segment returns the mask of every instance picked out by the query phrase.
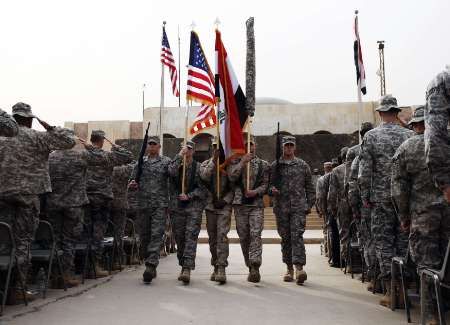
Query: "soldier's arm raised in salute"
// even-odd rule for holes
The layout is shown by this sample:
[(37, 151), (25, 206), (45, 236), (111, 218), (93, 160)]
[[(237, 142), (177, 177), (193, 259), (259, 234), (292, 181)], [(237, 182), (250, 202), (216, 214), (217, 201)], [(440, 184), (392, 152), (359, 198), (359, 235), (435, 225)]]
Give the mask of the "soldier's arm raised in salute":
[(38, 138), (39, 146), (43, 150), (50, 152), (54, 150), (59, 150), (70, 149), (74, 147), (76, 143), (73, 135), (73, 131), (65, 128), (47, 126), (46, 132), (38, 132)]
[(112, 162), (113, 166), (119, 166), (124, 165), (130, 163), (133, 159), (133, 154), (128, 150), (121, 146), (113, 144), (111, 148), (111, 151), (107, 153), (109, 160)]

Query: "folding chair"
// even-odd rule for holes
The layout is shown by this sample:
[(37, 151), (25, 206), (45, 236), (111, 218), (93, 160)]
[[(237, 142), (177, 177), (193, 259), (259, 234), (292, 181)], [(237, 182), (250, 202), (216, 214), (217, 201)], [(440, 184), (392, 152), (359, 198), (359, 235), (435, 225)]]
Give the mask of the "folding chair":
[(112, 272), (113, 266), (115, 261), (118, 261), (120, 272), (122, 269), (122, 264), (121, 259), (123, 257), (119, 256), (120, 252), (118, 245), (117, 235), (117, 228), (115, 224), (110, 220), (108, 220), (107, 223), (108, 226), (102, 244), (104, 252), (105, 262), (105, 266), (107, 266), (109, 274), (113, 273)]
[(24, 302), (27, 306), (26, 291), (26, 286), (20, 269), (15, 255), (16, 251), (16, 247), (11, 227), (6, 223), (0, 221), (0, 272), (6, 272), (6, 277), (3, 289), (4, 290), (0, 291), (1, 301), (0, 316), (2, 316), (5, 304), (8, 296), (8, 292), (12, 273), (14, 267), (18, 268), (19, 279), (21, 286), (21, 290), (24, 297)]
[(441, 270), (436, 270), (428, 268), (425, 268), (420, 271), (421, 295), (421, 323), (425, 325), (425, 316), (424, 307), (425, 301), (424, 301), (426, 286), (426, 277), (432, 278), (436, 295), (439, 319), (441, 325), (446, 325), (445, 316), (445, 310), (444, 301), (442, 295), (442, 287), (450, 290), (450, 242), (449, 240), (447, 247), (443, 264)]
[(94, 255), (92, 251), (92, 224), (87, 224), (83, 223), (83, 231), (82, 240), (75, 244), (75, 256), (81, 257), (82, 262), (81, 265), (82, 284), (85, 284), (85, 279), (89, 271), (92, 271), (95, 279), (97, 278), (96, 274), (95, 265), (95, 259)]
[(412, 274), (416, 274), (416, 267), (413, 263), (411, 259), (409, 246), (408, 244), (407, 253), (405, 257), (393, 257), (391, 264), (391, 298), (391, 309), (393, 312), (396, 308), (397, 302), (397, 294), (394, 292), (395, 288), (394, 284), (398, 276), (397, 270), (399, 270), (402, 287), (402, 292), (398, 294), (402, 294), (404, 299), (404, 306), (408, 323), (411, 323), (410, 308), (410, 302), (408, 292), (407, 292), (405, 272), (408, 271)]
[[(350, 223), (349, 230), (349, 239), (347, 247), (347, 253), (345, 266), (344, 271), (346, 275), (348, 266), (350, 266), (350, 271), (352, 279), (354, 278), (354, 270), (355, 266), (354, 261), (354, 253), (356, 252), (360, 255), (361, 263), (360, 263), (362, 275), (362, 281), (364, 284), (364, 271), (365, 273), (364, 266), (365, 262), (364, 261), (363, 250), (356, 236), (357, 232), (356, 219)], [(353, 239), (356, 238), (356, 241)]]
[(138, 237), (137, 239), (135, 224), (133, 220), (129, 218), (126, 218), (125, 223), (125, 228), (124, 235), (122, 240), (123, 246), (123, 251), (126, 257), (126, 261), (128, 265), (131, 265), (133, 260), (140, 260), (139, 256), (139, 252)]
[(31, 246), (31, 262), (35, 264), (47, 264), (47, 272), (43, 294), (43, 298), (45, 299), (53, 265), (56, 261), (57, 270), (59, 277), (62, 279), (64, 291), (67, 291), (67, 286), (63, 275), (63, 271), (61, 261), (62, 251), (57, 249), (53, 229), (49, 222), (41, 220), (37, 229), (34, 241)]

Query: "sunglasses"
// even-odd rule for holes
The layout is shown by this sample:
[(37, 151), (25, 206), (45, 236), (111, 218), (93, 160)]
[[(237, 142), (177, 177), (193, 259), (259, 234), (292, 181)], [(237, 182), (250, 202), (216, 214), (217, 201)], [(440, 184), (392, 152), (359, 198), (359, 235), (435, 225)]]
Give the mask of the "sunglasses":
[(292, 147), (295, 145), (291, 143), (287, 143), (283, 146), (287, 146)]

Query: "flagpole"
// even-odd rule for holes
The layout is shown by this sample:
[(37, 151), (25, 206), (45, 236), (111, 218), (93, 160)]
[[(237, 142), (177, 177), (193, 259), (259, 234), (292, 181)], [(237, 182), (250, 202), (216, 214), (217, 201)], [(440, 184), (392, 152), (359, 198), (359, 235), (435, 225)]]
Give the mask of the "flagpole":
[[(159, 134), (161, 149), (161, 155), (163, 155), (163, 145), (164, 139), (163, 141), (162, 121), (162, 113), (164, 106), (164, 64), (165, 63), (161, 62), (161, 88), (160, 105), (159, 124)], [(163, 21), (163, 32), (166, 24), (166, 21)]]
[[(247, 154), (250, 154), (250, 150), (251, 130), (252, 119), (253, 118), (249, 117), (247, 131)], [(247, 162), (246, 171), (246, 188), (248, 192), (250, 189), (250, 162)]]
[[(360, 130), (361, 121), (361, 117), (363, 108), (362, 96), (361, 89), (361, 78), (363, 77), (360, 77), (357, 83), (357, 94), (358, 102), (357, 123), (357, 130), (359, 131)], [(357, 23), (359, 23), (358, 19), (358, 15), (359, 11), (355, 9), (355, 13), (356, 17), (355, 18)], [(362, 141), (361, 137), (360, 132), (358, 132), (358, 134), (359, 143), (360, 145)], [(358, 42), (358, 59), (359, 57), (359, 51), (360, 45)], [(359, 32), (359, 26), (355, 26), (355, 28), (358, 28), (358, 34)]]
[[(216, 97), (216, 108), (217, 128), (217, 149), (219, 153), (217, 158), (216, 165), (216, 185), (217, 189), (216, 190), (218, 200), (220, 197), (220, 126), (219, 107), (218, 96), (220, 96), (221, 95), (217, 93), (219, 86), (216, 84), (219, 83), (218, 76), (217, 74), (215, 79)], [(215, 25), (215, 29), (218, 30), (220, 23), (220, 21), (218, 17), (217, 17), (214, 23)], [(217, 66), (217, 61), (216, 63), (216, 68)], [(218, 73), (218, 71), (215, 72)]]
[[(190, 106), (190, 104), (188, 100), (186, 101), (185, 120), (185, 134), (183, 144), (183, 146), (184, 150), (187, 146), (188, 128), (188, 118)], [(182, 194), (187, 194), (185, 193), (186, 187), (185, 181), (186, 179), (186, 166), (187, 160), (186, 153), (184, 153), (183, 158), (182, 180)]]

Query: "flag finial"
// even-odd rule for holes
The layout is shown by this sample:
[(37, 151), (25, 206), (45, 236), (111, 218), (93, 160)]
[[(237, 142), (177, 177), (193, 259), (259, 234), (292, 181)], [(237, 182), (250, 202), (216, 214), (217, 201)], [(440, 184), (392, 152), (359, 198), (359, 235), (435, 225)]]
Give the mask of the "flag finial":
[(193, 20), (190, 26), (192, 31), (195, 29), (196, 25), (194, 21)]
[(355, 10), (355, 15), (358, 15), (359, 11), (360, 10)]
[(221, 24), (221, 20), (220, 22), (219, 18), (218, 16), (214, 22), (215, 28), (218, 29), (220, 24)]
[(166, 21), (163, 21), (163, 26), (167, 25), (166, 24)]

